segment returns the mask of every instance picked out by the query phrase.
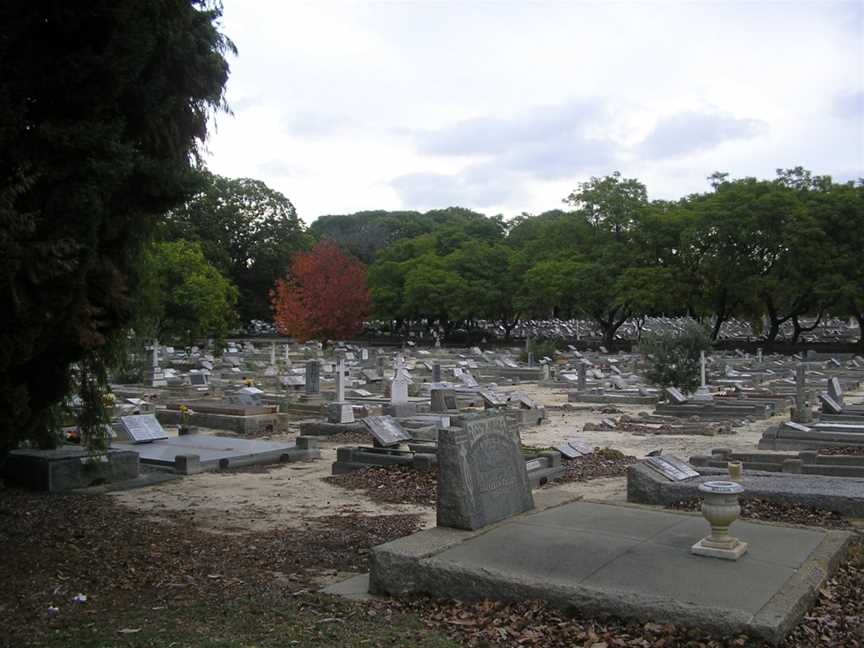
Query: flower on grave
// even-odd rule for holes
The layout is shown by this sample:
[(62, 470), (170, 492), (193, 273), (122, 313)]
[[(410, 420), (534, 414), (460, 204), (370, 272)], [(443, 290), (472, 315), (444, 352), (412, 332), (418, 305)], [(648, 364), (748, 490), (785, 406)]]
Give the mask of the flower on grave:
[(246, 386), (248, 387), (252, 387), (253, 385), (254, 384), (252, 379), (250, 378), (245, 378), (243, 381)]
[(106, 407), (113, 407), (116, 401), (116, 396), (112, 392), (108, 392), (102, 395), (103, 402)]

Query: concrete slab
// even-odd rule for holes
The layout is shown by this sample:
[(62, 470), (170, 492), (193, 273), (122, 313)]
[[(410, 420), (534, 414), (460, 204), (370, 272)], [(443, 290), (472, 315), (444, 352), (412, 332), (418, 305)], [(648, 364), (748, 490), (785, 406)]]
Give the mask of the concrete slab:
[(321, 593), (337, 596), (354, 601), (367, 601), (377, 598), (369, 593), (369, 573), (358, 574), (333, 584), (321, 589)]
[(433, 529), (374, 548), (371, 555), (370, 590), (375, 593), (397, 595), (423, 593), (446, 598), (544, 599), (557, 606), (597, 616), (616, 616), (640, 621), (669, 622), (701, 627), (721, 634), (744, 633), (778, 643), (799, 620), (846, 549), (851, 533), (738, 521), (732, 528), (733, 534), (750, 544), (751, 551), (735, 563), (691, 554), (690, 546), (709, 532), (702, 515), (654, 510), (628, 505), (588, 502), (572, 502), (521, 515), (479, 531)]
[(157, 466), (174, 467), (178, 455), (198, 455), (201, 466), (208, 467), (217, 466), (227, 461), (229, 465), (254, 462), (259, 459), (261, 463), (277, 461), (282, 454), (309, 452), (297, 449), (295, 442), (281, 443), (231, 437), (222, 437), (206, 435), (186, 435), (179, 437), (173, 437), (151, 443), (131, 445), (115, 443), (112, 447), (117, 449), (132, 450), (138, 454), (142, 463)]

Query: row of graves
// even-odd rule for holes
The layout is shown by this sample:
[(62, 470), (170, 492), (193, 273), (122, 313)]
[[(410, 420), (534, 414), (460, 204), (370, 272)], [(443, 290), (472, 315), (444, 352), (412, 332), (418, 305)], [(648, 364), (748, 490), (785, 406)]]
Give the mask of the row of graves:
[[(494, 410), (462, 418), (445, 430), (439, 428), (436, 454), (438, 470), (437, 527), (372, 549), (368, 591), (395, 596), (425, 594), (441, 598), (518, 600), (539, 598), (557, 606), (599, 618), (618, 617), (644, 622), (692, 625), (726, 636), (741, 633), (777, 644), (796, 626), (845, 553), (854, 535), (847, 531), (738, 520), (741, 496), (814, 506), (852, 517), (864, 517), (864, 455), (826, 451), (833, 443), (848, 440), (833, 434), (855, 434), (848, 429), (860, 423), (864, 407), (846, 403), (843, 390), (857, 389), (864, 374), (863, 359), (752, 357), (736, 353), (703, 361), (702, 386), (691, 396), (671, 388), (661, 395), (651, 422), (696, 419), (703, 423), (788, 416), (794, 426), (809, 426), (813, 445), (798, 453), (740, 452), (722, 448), (687, 460), (662, 453), (645, 458), (627, 469), (628, 505), (571, 500), (560, 489), (531, 490), (530, 468), (523, 458), (518, 431)], [(570, 355), (586, 368), (585, 383), (595, 367), (604, 373), (597, 381), (620, 373), (609, 371), (608, 358), (575, 353)], [(702, 514), (641, 507), (632, 504), (669, 505), (690, 499), (702, 499)], [(563, 455), (574, 457), (591, 449), (576, 441), (558, 449)], [(625, 375), (636, 372), (623, 354), (613, 364)]]
[[(620, 504), (581, 501), (556, 488), (532, 491), (529, 466), (525, 463), (518, 432), (500, 413), (489, 412), (461, 420), (461, 425), (439, 430), (437, 448), (438, 485), (436, 527), (371, 549), (368, 591), (380, 595), (401, 596), (422, 594), (448, 599), (546, 600), (550, 604), (596, 618), (614, 617), (654, 623), (673, 623), (700, 627), (727, 637), (743, 633), (778, 644), (800, 620), (853, 538), (850, 532), (737, 520), (741, 494), (754, 488), (752, 474), (732, 480), (722, 467), (696, 466), (674, 457), (653, 456), (633, 466), (631, 471), (653, 475), (655, 480), (679, 487), (678, 497), (695, 494), (704, 500), (703, 515)], [(352, 588), (340, 584), (325, 590), (336, 593)]]

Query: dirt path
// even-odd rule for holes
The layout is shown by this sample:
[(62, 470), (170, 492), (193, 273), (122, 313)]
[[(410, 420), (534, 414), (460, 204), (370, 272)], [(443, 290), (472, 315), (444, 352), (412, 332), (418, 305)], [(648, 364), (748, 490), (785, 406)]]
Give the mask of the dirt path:
[(216, 533), (242, 533), (288, 527), (296, 528), (305, 526), (316, 517), (354, 513), (368, 515), (419, 514), (424, 528), (435, 525), (435, 510), (421, 506), (389, 504), (374, 502), (356, 491), (350, 491), (324, 482), (322, 478), (330, 475), (331, 465), (336, 457), (335, 445), (322, 449), (322, 459), (314, 461), (279, 465), (265, 471), (223, 472), (207, 472), (156, 486), (111, 494), (123, 505), (146, 513), (154, 518), (175, 517), (177, 512), (188, 513), (190, 523)]

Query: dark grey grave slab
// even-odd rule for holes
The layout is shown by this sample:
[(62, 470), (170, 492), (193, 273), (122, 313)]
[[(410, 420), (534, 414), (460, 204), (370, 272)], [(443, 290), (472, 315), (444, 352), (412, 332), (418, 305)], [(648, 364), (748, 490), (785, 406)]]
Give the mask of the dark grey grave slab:
[(438, 447), (439, 474), (438, 482), (437, 521), (439, 526), (469, 529), (476, 529), (533, 508), (533, 500), (517, 431), (508, 427), (505, 416), (494, 416), (465, 421), (462, 428), (439, 430)]
[(86, 449), (76, 446), (63, 446), (52, 450), (24, 449), (11, 450), (0, 464), (0, 475), (9, 483), (40, 491), (59, 492), (88, 487), (98, 484), (119, 482), (134, 479), (139, 475), (138, 446), (125, 448), (114, 447), (103, 453), (89, 454)]
[(390, 416), (368, 416), (362, 420), (378, 444), (384, 447), (396, 446), (400, 444), (408, 441), (412, 438), (409, 432), (403, 429), (396, 419)]
[(168, 438), (167, 433), (153, 414), (145, 414), (141, 415), (133, 415), (120, 417), (120, 423), (131, 442), (135, 443), (145, 443)]
[(669, 479), (673, 481), (683, 481), (694, 477), (698, 477), (699, 473), (688, 464), (679, 458), (672, 455), (661, 455), (645, 459), (645, 464), (649, 466)]
[(569, 439), (564, 443), (556, 447), (562, 455), (570, 459), (572, 459), (592, 454), (594, 450), (592, 446), (587, 443), (583, 442), (578, 439)]

